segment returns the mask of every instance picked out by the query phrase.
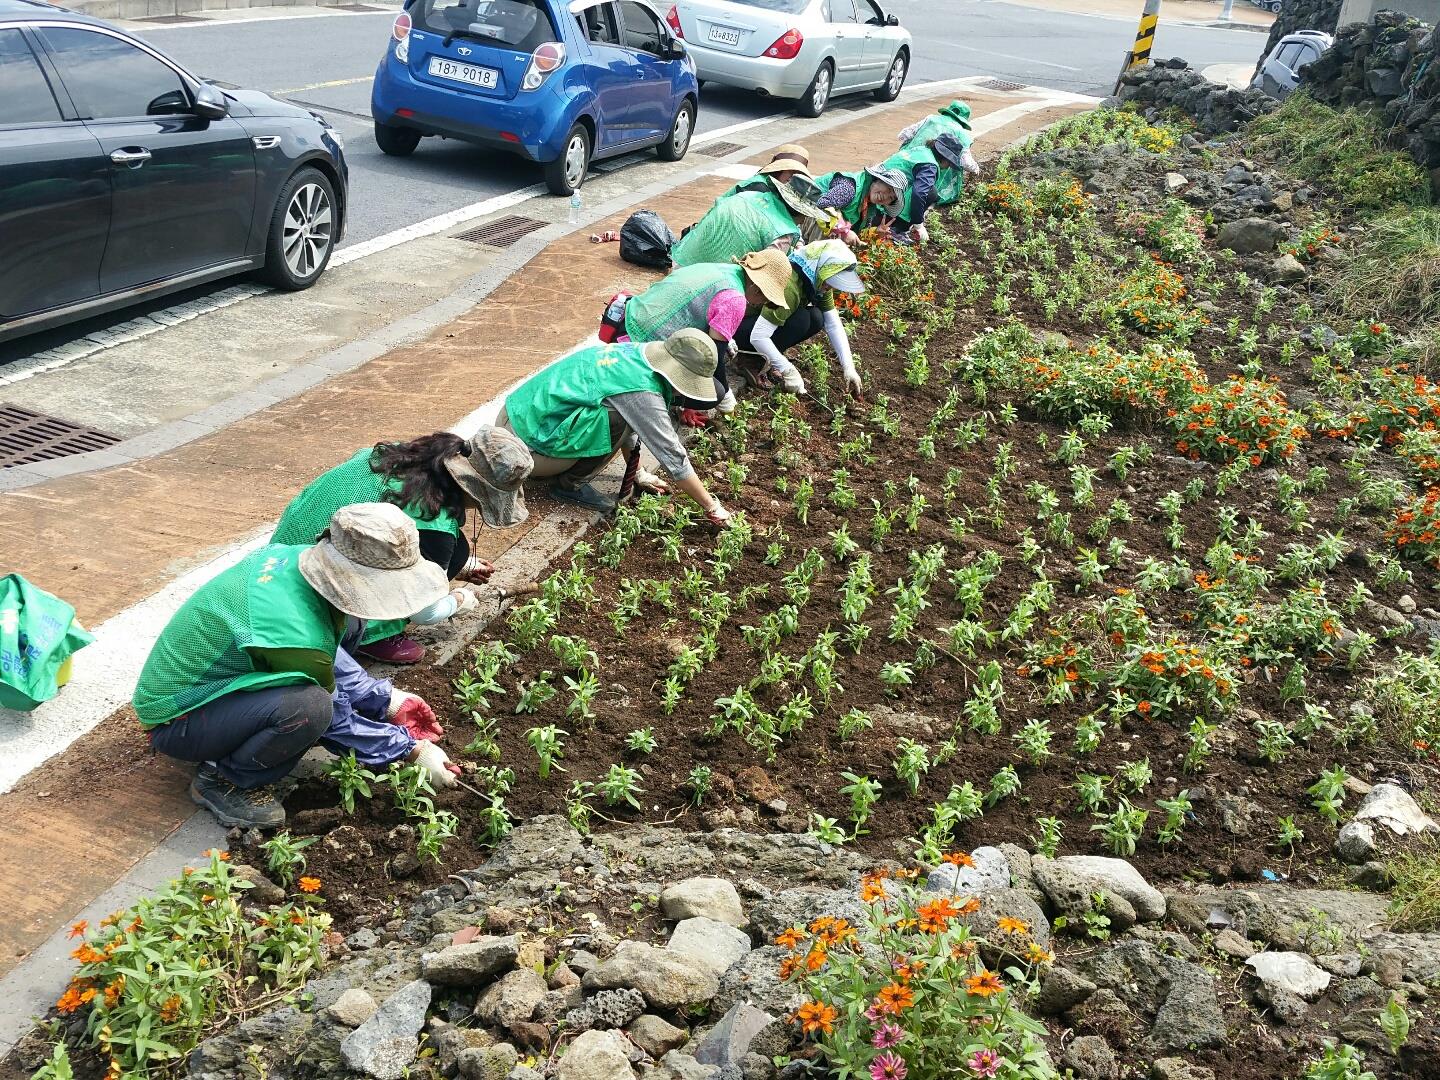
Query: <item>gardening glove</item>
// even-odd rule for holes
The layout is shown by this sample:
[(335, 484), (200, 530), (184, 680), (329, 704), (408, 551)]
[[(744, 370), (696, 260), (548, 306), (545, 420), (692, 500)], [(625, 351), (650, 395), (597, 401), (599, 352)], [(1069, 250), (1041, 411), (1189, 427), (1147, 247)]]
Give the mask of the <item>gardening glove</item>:
[(456, 602), (456, 613), (471, 611), (477, 608), (479, 604), (479, 595), (472, 586), (466, 585), (452, 591), (450, 595)]
[(962, 153), (961, 167), (964, 171), (973, 175), (978, 175), (981, 170), (981, 166), (973, 155), (970, 148), (966, 147)]
[(444, 734), (433, 710), (421, 697), (395, 688), (391, 693), (387, 716), (391, 723), (403, 727), (410, 736), (418, 741), (434, 741)]
[(710, 523), (719, 527), (726, 527), (732, 521), (732, 514), (722, 505), (718, 499), (712, 499), (712, 507), (706, 511), (706, 518)]
[(433, 742), (421, 741), (416, 744), (414, 763), (425, 769), (433, 787), (438, 790), (457, 786), (457, 778), (461, 773), (460, 767), (451, 761), (445, 751)]
[(928, 242), (928, 231), (923, 224), (916, 224), (911, 227), (908, 234), (910, 240), (917, 244), (924, 244)]
[(487, 583), (494, 571), (494, 566), (486, 560), (472, 556), (460, 573), (456, 576), (456, 580), (480, 584)]

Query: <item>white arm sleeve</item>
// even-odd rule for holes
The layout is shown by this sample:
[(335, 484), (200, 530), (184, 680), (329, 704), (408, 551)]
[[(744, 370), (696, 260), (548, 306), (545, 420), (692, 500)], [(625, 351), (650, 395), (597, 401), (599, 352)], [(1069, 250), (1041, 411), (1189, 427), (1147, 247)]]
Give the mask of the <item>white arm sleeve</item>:
[(824, 323), (828, 338), (838, 358), (845, 376), (848, 379), (856, 374), (848, 336), (837, 309), (832, 309), (824, 312)]
[(750, 346), (771, 364), (783, 369), (791, 366), (784, 356), (774, 344), (772, 338), (779, 328), (762, 315), (757, 318), (750, 336)]
[(448, 594), (436, 602), (410, 617), (411, 622), (422, 625), (430, 625), (446, 621), (457, 612), (458, 604), (453, 594)]

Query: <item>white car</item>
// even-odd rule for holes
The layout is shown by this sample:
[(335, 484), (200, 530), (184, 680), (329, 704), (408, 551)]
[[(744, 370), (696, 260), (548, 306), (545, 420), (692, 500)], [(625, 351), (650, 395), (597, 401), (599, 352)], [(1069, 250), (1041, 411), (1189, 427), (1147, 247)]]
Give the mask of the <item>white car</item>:
[(903, 87), (911, 62), (911, 34), (872, 0), (677, 0), (666, 18), (675, 34), (684, 38), (701, 80), (757, 91), (762, 95), (796, 100), (800, 115), (818, 117), (833, 96), (869, 91), (880, 101), (894, 101)]

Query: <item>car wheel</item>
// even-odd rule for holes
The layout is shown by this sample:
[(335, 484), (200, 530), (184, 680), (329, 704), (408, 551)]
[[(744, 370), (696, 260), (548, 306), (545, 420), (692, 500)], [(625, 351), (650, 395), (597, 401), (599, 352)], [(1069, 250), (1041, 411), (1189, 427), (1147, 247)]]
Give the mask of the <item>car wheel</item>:
[(277, 288), (293, 291), (307, 288), (315, 282), (327, 266), (333, 252), (337, 222), (337, 202), (331, 181), (319, 170), (308, 167), (300, 170), (283, 185), (272, 216), (268, 233), (264, 277)]
[(394, 156), (407, 156), (413, 153), (421, 139), (420, 133), (413, 129), (382, 124), (377, 121), (374, 126), (374, 135), (377, 146), (384, 154)]
[(824, 111), (829, 101), (833, 87), (834, 69), (831, 61), (827, 60), (820, 66), (800, 101), (796, 111), (803, 117), (819, 117)]
[(589, 134), (583, 125), (575, 124), (566, 136), (560, 156), (544, 165), (545, 182), (553, 194), (565, 196), (571, 195), (582, 186), (588, 170), (591, 150)]
[(885, 83), (873, 92), (874, 99), (881, 102), (891, 102), (897, 99), (904, 85), (908, 72), (908, 56), (902, 49), (894, 58), (887, 74)]
[(684, 158), (689, 146), (693, 132), (695, 119), (695, 105), (687, 98), (680, 105), (669, 133), (664, 141), (658, 145), (657, 150), (660, 159), (666, 161), (678, 161)]

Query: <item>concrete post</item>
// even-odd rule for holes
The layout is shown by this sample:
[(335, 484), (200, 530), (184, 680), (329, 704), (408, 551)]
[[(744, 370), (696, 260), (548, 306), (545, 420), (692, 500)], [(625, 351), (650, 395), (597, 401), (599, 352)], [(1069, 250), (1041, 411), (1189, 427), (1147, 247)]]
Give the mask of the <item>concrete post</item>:
[(1223, 22), (1228, 22), (1232, 19), (1233, 0), (1225, 0), (1219, 18)]

